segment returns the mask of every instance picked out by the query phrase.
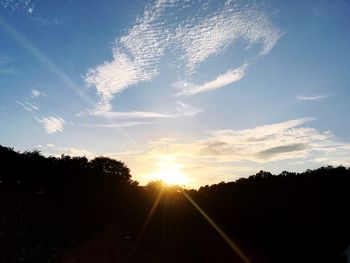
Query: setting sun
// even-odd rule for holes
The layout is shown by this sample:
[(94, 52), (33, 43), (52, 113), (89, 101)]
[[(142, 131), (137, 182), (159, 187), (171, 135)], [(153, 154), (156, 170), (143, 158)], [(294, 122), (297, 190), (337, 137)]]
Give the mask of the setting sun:
[(163, 157), (159, 157), (159, 162), (157, 163), (158, 169), (158, 170), (148, 175), (148, 180), (153, 181), (160, 180), (169, 185), (180, 185), (182, 186), (187, 185), (190, 180), (189, 179), (181, 170), (183, 166), (177, 163), (176, 162), (173, 158), (170, 158), (166, 156), (161, 156)]
[(173, 169), (173, 167), (171, 167), (168, 169), (162, 170), (153, 174), (151, 174), (151, 176), (153, 179), (154, 180), (160, 180), (170, 185), (184, 185), (188, 182), (188, 178), (181, 172), (176, 169)]

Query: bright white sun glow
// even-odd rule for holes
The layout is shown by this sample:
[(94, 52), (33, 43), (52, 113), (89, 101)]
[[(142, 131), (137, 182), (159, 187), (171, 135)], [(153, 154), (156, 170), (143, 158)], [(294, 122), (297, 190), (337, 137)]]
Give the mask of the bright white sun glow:
[(162, 157), (157, 166), (159, 167), (159, 170), (149, 174), (148, 178), (151, 182), (152, 181), (160, 180), (169, 185), (178, 185), (183, 186), (188, 184), (189, 180), (189, 178), (181, 171), (182, 165), (177, 164), (174, 160)]
[(170, 185), (185, 185), (188, 180), (187, 177), (181, 172), (170, 168), (168, 169), (159, 171), (152, 174), (151, 173), (151, 177), (153, 177), (153, 180), (160, 180)]

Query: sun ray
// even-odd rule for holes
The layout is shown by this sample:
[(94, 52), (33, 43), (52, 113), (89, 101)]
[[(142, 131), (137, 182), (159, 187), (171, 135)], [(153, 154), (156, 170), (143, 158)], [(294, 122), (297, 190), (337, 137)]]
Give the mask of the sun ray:
[(239, 256), (245, 263), (251, 263), (251, 262), (238, 247), (225, 233), (211, 218), (207, 215), (191, 197), (184, 191), (182, 191), (183, 194), (186, 198), (196, 209), (208, 222), (218, 233), (227, 243)]
[(162, 187), (161, 187), (154, 203), (144, 223), (139, 235), (138, 236), (136, 240), (135, 245), (137, 246), (142, 238), (153, 216), (156, 209), (157, 208), (162, 196), (164, 192), (164, 188)]
[[(78, 84), (74, 81), (60, 68), (42, 51), (32, 42), (8, 23), (4, 19), (0, 14), (0, 25), (3, 30), (25, 50), (35, 59), (44, 66), (47, 70), (53, 74), (60, 80), (68, 87), (72, 90), (90, 106), (95, 107), (95, 103)], [(134, 147), (139, 148), (139, 146), (135, 140), (126, 132), (120, 127), (116, 127), (119, 133), (131, 143)], [(112, 118), (102, 115), (108, 122), (112, 124), (116, 124)]]

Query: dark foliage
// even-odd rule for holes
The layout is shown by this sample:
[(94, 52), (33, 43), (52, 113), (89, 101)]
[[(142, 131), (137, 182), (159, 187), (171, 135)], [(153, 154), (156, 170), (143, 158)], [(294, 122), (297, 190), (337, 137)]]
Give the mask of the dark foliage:
[[(242, 262), (216, 231), (185, 197), (184, 192), (214, 221), (253, 262), (342, 262), (341, 254), (350, 243), (350, 215), (348, 206), (350, 202), (350, 169), (341, 166), (337, 167), (328, 166), (302, 173), (292, 173), (285, 171), (278, 175), (263, 171), (245, 179), (202, 187), (197, 190), (184, 190), (177, 187), (166, 188), (159, 182), (154, 182), (145, 187), (139, 186), (131, 177), (130, 171), (124, 163), (105, 157), (98, 157), (92, 160), (82, 157), (71, 157), (63, 154), (60, 158), (43, 156), (37, 151), (19, 153), (10, 148), (0, 146), (0, 163), (1, 167), (0, 182), (0, 262), (47, 262), (57, 260), (59, 256), (77, 250), (76, 246), (84, 241), (111, 234), (125, 251), (144, 251), (150, 258), (165, 262)], [(129, 255), (123, 262), (134, 262)], [(155, 211), (150, 218), (150, 211)], [(145, 224), (147, 218), (151, 219)]]

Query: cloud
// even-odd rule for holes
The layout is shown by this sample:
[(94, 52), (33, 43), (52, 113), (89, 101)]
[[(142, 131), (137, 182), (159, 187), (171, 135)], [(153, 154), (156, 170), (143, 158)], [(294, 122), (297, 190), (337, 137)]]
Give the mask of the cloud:
[(133, 119), (162, 118), (174, 118), (174, 116), (170, 114), (166, 114), (155, 112), (136, 111), (124, 112), (120, 112), (108, 111), (110, 112), (106, 112), (91, 114), (94, 116), (98, 116), (103, 117), (109, 119)]
[(59, 155), (63, 154), (71, 156), (77, 156), (82, 157), (80, 156), (85, 156), (88, 158), (93, 158), (97, 155), (85, 149), (78, 148), (72, 147), (59, 147), (59, 148), (55, 150), (60, 153)]
[[(154, 123), (153, 119), (175, 119), (183, 117), (192, 117), (204, 111), (185, 103), (176, 100), (176, 103), (175, 111), (168, 113), (141, 111), (117, 112), (115, 111), (99, 112), (87, 110), (77, 114), (77, 117), (89, 116), (94, 118), (106, 120), (107, 122), (102, 123), (98, 120), (101, 123), (93, 124), (86, 124), (81, 126), (93, 128), (114, 128), (120, 130), (120, 128), (134, 127), (134, 126), (155, 124)], [(131, 142), (135, 145), (134, 141), (129, 137)], [(141, 121), (144, 120), (151, 120), (153, 121)]]
[(89, 71), (85, 79), (86, 83), (91, 86), (95, 86), (98, 94), (101, 98), (95, 110), (97, 113), (102, 112), (110, 111), (112, 108), (110, 104), (114, 94), (122, 91), (128, 87), (136, 84), (140, 82), (152, 79), (155, 73), (140, 61), (139, 62), (129, 58), (126, 54), (121, 53), (121, 51), (113, 50), (113, 62), (107, 62)]
[(32, 89), (31, 92), (31, 96), (33, 99), (41, 96), (46, 96), (48, 95), (44, 92), (36, 89)]
[(143, 18), (139, 18), (137, 22), (129, 31), (126, 35), (115, 41), (115, 45), (113, 49), (113, 60), (109, 62), (105, 62), (89, 70), (85, 78), (87, 86), (94, 86), (100, 98), (100, 101), (95, 109), (96, 113), (109, 111), (112, 109), (110, 102), (115, 94), (120, 92), (129, 87), (145, 81), (149, 81), (159, 74), (159, 70), (157, 65), (164, 52), (166, 44), (164, 32), (162, 32), (163, 29), (155, 24), (155, 20), (159, 18), (160, 7), (161, 3), (151, 6), (148, 5), (145, 9)]
[(221, 88), (230, 84), (238, 81), (244, 77), (246, 65), (243, 66), (235, 69), (232, 69), (223, 74), (220, 75), (215, 79), (211, 81), (201, 85), (197, 85), (187, 82), (178, 82), (173, 85), (175, 87), (179, 89), (181, 89), (182, 90), (175, 95), (178, 96), (182, 96), (184, 95), (189, 96), (208, 91)]
[(41, 147), (44, 154), (47, 155), (51, 156), (60, 157), (62, 154), (67, 155), (74, 157), (78, 156), (80, 157), (84, 156), (90, 159), (94, 158), (95, 157), (99, 155), (88, 150), (87, 149), (74, 147), (60, 146), (53, 144), (48, 143), (50, 144)]
[[(204, 184), (231, 180), (254, 173), (262, 169), (274, 170), (278, 173), (287, 167), (291, 169), (307, 169), (300, 162), (310, 167), (314, 165), (350, 165), (350, 143), (340, 141), (329, 131), (321, 131), (307, 126), (314, 119), (310, 118), (301, 118), (272, 124), (263, 125), (252, 128), (235, 130), (231, 129), (209, 131), (206, 137), (201, 139), (195, 138), (159, 138), (148, 142), (143, 151), (137, 153), (125, 154), (119, 153), (114, 155), (126, 161), (131, 168), (136, 179), (144, 183), (147, 174), (156, 173), (159, 169), (154, 165), (162, 158), (170, 158), (182, 167), (182, 172), (195, 180), (190, 185), (197, 187)], [(282, 167), (279, 172), (277, 167)]]
[(264, 162), (274, 160), (291, 159), (305, 157), (311, 151), (331, 140), (331, 135), (327, 132), (320, 132), (314, 129), (300, 126), (312, 120), (311, 118), (303, 118), (272, 124), (264, 125), (249, 129), (239, 130), (221, 130), (209, 132), (213, 137), (200, 142), (201, 152), (204, 156), (223, 157), (222, 160)]
[(187, 68), (192, 72), (197, 65), (210, 57), (219, 53), (231, 45), (238, 40), (242, 39), (248, 42), (248, 48), (253, 45), (258, 44), (263, 45), (259, 55), (266, 55), (274, 47), (282, 33), (274, 26), (266, 15), (253, 6), (240, 6), (232, 1), (227, 1), (223, 7), (202, 19), (197, 23), (192, 23), (181, 26), (176, 29), (176, 37), (185, 55), (187, 62)]
[(56, 116), (51, 116), (49, 117), (45, 117), (40, 119), (36, 119), (41, 123), (42, 123), (47, 133), (51, 134), (59, 132), (63, 132), (65, 123), (66, 123), (65, 120), (60, 117)]
[(297, 98), (298, 100), (311, 101), (324, 99), (333, 96), (331, 95), (320, 95), (316, 96), (297, 96)]
[(142, 125), (152, 124), (152, 122), (120, 122), (122, 123), (105, 124), (97, 124), (87, 125), (87, 127), (102, 128), (116, 128), (127, 127), (131, 127), (135, 126)]
[(150, 150), (146, 155), (173, 155), (186, 158), (193, 158), (198, 160), (222, 163), (242, 162), (265, 163), (273, 161), (296, 159), (305, 158), (309, 160), (341, 150), (350, 153), (350, 144), (340, 142), (336, 140), (330, 131), (319, 131), (313, 128), (305, 127), (305, 124), (310, 122), (312, 118), (301, 118), (283, 122), (259, 126), (254, 128), (238, 130), (215, 130), (209, 132), (207, 138), (186, 141), (179, 139), (166, 138), (158, 139), (149, 143)]
[(1, 7), (10, 11), (24, 10), (25, 11), (31, 14), (32, 12), (33, 14), (35, 6), (32, 0), (0, 0), (0, 7)]
[(36, 105), (27, 101), (26, 100), (22, 102), (17, 100), (16, 103), (23, 107), (26, 110), (30, 112), (37, 111), (39, 110), (39, 107)]
[[(137, 111), (121, 112), (113, 111), (99, 112), (88, 110), (77, 114), (78, 117), (82, 117), (87, 115), (97, 117), (102, 117), (108, 120), (125, 119), (142, 119), (165, 118), (177, 118), (185, 116), (194, 116), (204, 111), (200, 109), (179, 101), (175, 101), (176, 105), (175, 109), (176, 111), (168, 113), (153, 112), (143, 111)], [(106, 126), (111, 126), (118, 127), (118, 124), (110, 123)]]
[(31, 91), (31, 95), (26, 98), (23, 100), (16, 100), (16, 103), (21, 106), (26, 110), (30, 112), (39, 111), (39, 106), (33, 102), (39, 97), (42, 96), (47, 96), (47, 94), (45, 92), (34, 89), (32, 90)]
[[(125, 35), (115, 40), (115, 44), (112, 50), (113, 57), (111, 61), (107, 61), (88, 70), (85, 79), (87, 85), (95, 88), (99, 98), (98, 102), (94, 110), (97, 113), (112, 111), (111, 101), (115, 95), (130, 87), (146, 81), (150, 81), (160, 74), (160, 63), (163, 57), (176, 54), (178, 67), (184, 62), (186, 75), (192, 75), (199, 64), (211, 57), (220, 53), (238, 41), (243, 40), (248, 48), (256, 45), (260, 47), (259, 57), (265, 55), (275, 46), (281, 34), (280, 30), (274, 26), (268, 17), (254, 5), (240, 5), (233, 1), (228, 1), (219, 7), (212, 2), (201, 3), (185, 1), (164, 1), (160, 0), (145, 6), (143, 16), (138, 17), (135, 23)], [(244, 65), (238, 68), (229, 70), (212, 81), (200, 86), (193, 86), (194, 90), (186, 92), (195, 94), (204, 91), (218, 88), (238, 80), (244, 76)]]
[(176, 116), (180, 117), (185, 116), (194, 116), (204, 111), (200, 109), (192, 106), (188, 104), (178, 101), (175, 103), (177, 104), (176, 108), (177, 114), (173, 115)]
[(257, 153), (257, 156), (260, 158), (264, 159), (268, 159), (277, 155), (288, 153), (301, 151), (306, 149), (309, 147), (305, 144), (301, 143), (293, 143), (295, 144), (284, 145), (272, 147), (268, 149), (263, 150)]

